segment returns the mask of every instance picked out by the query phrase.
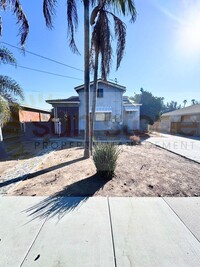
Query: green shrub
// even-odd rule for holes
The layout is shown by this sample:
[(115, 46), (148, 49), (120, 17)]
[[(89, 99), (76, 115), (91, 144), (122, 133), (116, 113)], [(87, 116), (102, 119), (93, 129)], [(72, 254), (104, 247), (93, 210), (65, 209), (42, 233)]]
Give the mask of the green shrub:
[(103, 143), (105, 144), (99, 143), (94, 146), (94, 150), (93, 159), (97, 170), (97, 174), (103, 178), (108, 179), (112, 179), (116, 166), (118, 157), (120, 152), (118, 147), (117, 146), (112, 144), (113, 143)]

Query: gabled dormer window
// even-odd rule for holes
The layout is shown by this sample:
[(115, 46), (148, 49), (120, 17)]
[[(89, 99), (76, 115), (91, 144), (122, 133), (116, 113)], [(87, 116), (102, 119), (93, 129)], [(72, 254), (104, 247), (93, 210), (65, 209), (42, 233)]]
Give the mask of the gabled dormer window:
[(103, 89), (98, 89), (97, 92), (97, 97), (99, 98), (103, 98)]

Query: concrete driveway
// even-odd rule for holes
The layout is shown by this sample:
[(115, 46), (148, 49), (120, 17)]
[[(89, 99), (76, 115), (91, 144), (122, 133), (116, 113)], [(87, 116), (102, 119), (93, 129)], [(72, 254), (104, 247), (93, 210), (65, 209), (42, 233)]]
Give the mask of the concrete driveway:
[(179, 136), (170, 135), (166, 134), (159, 134), (156, 136), (151, 137), (146, 141), (161, 147), (175, 153), (197, 162), (200, 163), (200, 138), (187, 138)]
[(200, 198), (105, 198), (101, 197), (85, 198), (50, 197), (46, 198), (40, 197), (0, 197), (0, 266), (24, 266), (46, 266), (50, 267), (67, 266), (86, 266), (124, 267), (135, 266), (141, 267), (182, 266), (195, 267), (200, 266)]

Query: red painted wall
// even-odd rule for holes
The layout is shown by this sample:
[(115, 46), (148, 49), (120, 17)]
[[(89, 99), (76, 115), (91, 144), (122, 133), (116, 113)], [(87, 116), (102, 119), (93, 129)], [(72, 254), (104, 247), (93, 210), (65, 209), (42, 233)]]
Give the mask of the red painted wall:
[(50, 117), (50, 114), (44, 113), (38, 111), (34, 111), (20, 110), (19, 113), (19, 121), (22, 122), (36, 122), (49, 121)]

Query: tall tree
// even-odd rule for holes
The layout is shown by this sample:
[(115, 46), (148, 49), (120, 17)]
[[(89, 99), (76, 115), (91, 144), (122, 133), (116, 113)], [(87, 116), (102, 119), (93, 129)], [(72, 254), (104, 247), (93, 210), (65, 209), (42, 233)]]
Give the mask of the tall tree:
[(194, 99), (191, 100), (191, 105), (192, 105), (199, 104), (197, 103), (199, 102)]
[[(90, 156), (91, 142), (89, 137), (91, 132), (90, 129), (90, 107), (89, 109), (90, 101), (90, 94), (89, 71), (89, 35), (90, 37), (89, 30), (89, 10), (90, 4), (93, 5), (98, 1), (93, 0), (91, 1), (87, 0), (83, 0), (84, 10), (84, 70), (84, 74), (85, 96), (85, 146), (84, 155), (87, 159)], [(76, 5), (76, 0), (67, 0), (67, 15), (69, 38), (69, 43), (71, 48), (73, 52), (78, 53), (78, 50), (75, 43), (74, 36), (75, 31), (78, 25), (78, 15)], [(131, 20), (134, 20), (136, 12), (133, 0), (124, 0), (120, 1), (112, 0), (103, 0), (100, 2), (98, 2), (98, 5), (93, 13), (94, 16), (95, 12), (97, 16), (99, 7), (103, 5), (108, 5), (113, 6), (114, 10), (119, 10), (124, 15), (131, 14)], [(52, 22), (52, 18), (55, 13), (55, 7), (58, 0), (43, 0), (43, 8), (44, 14), (46, 21), (47, 27), (52, 28), (53, 24)], [(110, 34), (106, 38), (110, 38)], [(122, 33), (120, 32), (117, 34), (119, 35)], [(102, 63), (105, 65), (105, 62)]]
[(170, 112), (181, 108), (181, 104), (180, 106), (177, 101), (169, 101), (171, 102), (167, 102), (167, 103), (163, 110), (163, 113)]
[[(85, 61), (84, 66), (85, 72), (84, 76), (85, 92), (85, 111), (86, 109), (85, 115), (86, 119), (85, 120), (85, 146), (84, 155), (87, 159), (90, 155), (90, 144), (89, 135), (90, 131), (89, 112), (89, 99), (90, 95), (89, 84), (89, 10), (90, 0), (83, 0), (84, 10), (84, 36), (85, 34), (84, 41), (84, 59)], [(11, 7), (11, 8), (16, 16), (17, 22), (20, 26), (19, 31), (21, 38), (21, 45), (24, 45), (29, 31), (29, 25), (26, 17), (23, 11), (19, 0), (0, 0), (0, 9), (7, 10)], [(74, 36), (76, 30), (78, 26), (78, 14), (76, 5), (77, 1), (75, 0), (66, 0), (67, 4), (67, 23), (69, 38), (69, 46), (73, 52), (79, 54), (75, 41)], [(57, 0), (43, 0), (43, 12), (45, 19), (47, 27), (51, 29), (53, 28), (53, 16), (55, 15), (56, 11)], [(2, 21), (0, 16), (0, 36), (2, 33)]]
[(91, 148), (90, 135), (90, 77), (89, 58), (89, 53), (90, 49), (89, 44), (90, 29), (89, 22), (89, 0), (84, 0), (84, 83), (85, 89), (84, 87), (85, 93), (85, 138), (84, 157), (89, 159), (90, 155)]
[[(19, 84), (15, 81), (9, 77), (7, 76), (0, 75), (0, 157), (1, 159), (5, 157), (6, 155), (3, 145), (2, 141), (3, 141), (2, 129), (3, 125), (7, 123), (10, 119), (11, 113), (11, 105), (15, 110), (19, 108), (18, 99), (23, 100), (24, 96), (23, 95), (23, 91)], [(0, 64), (4, 64), (9, 63), (16, 65), (16, 60), (13, 55), (8, 49), (4, 48), (0, 48)]]
[(153, 96), (153, 94), (147, 91), (145, 91), (142, 87), (139, 94), (135, 94), (135, 96), (130, 98), (137, 103), (142, 104), (140, 111), (141, 118), (142, 118), (148, 121), (149, 124), (153, 124), (155, 120), (157, 120), (161, 114), (161, 113), (164, 108), (164, 99), (163, 97), (159, 97)]
[[(0, 75), (0, 118), (1, 126), (3, 126), (10, 118), (11, 111), (10, 110), (10, 105), (17, 106), (18, 99), (23, 100), (24, 96), (23, 95), (23, 91), (19, 84), (8, 76)], [(10, 63), (14, 65), (16, 65), (16, 60), (13, 55), (8, 49), (3, 47), (4, 48), (0, 48), (0, 65), (3, 64)]]
[[(85, 149), (84, 154), (87, 159), (90, 155), (90, 141), (89, 137), (90, 131), (90, 120), (89, 107), (90, 99), (89, 76), (89, 10), (90, 4), (93, 5), (98, 1), (92, 0), (83, 0), (84, 10), (84, 38), (85, 42), (84, 47), (85, 48), (84, 55), (85, 65), (84, 63), (85, 73), (84, 77), (85, 91), (85, 118), (86, 116), (85, 125)], [(66, 0), (67, 4), (67, 16), (69, 39), (69, 44), (71, 48), (74, 53), (79, 53), (75, 43), (74, 34), (78, 26), (78, 15), (76, 5), (77, 1), (73, 0)], [(28, 23), (21, 7), (19, 0), (0, 0), (0, 8), (6, 9), (6, 4), (10, 3), (14, 9), (14, 13), (17, 16), (18, 22), (21, 26), (20, 28), (21, 38), (21, 44), (24, 44), (26, 37), (28, 33)], [(106, 0), (101, 2), (103, 2), (109, 5), (112, 5), (115, 11), (120, 11), (124, 15), (131, 14), (131, 20), (135, 20), (135, 13), (136, 15), (135, 6), (133, 0)], [(55, 8), (58, 1), (56, 0), (43, 0), (43, 11), (46, 22), (47, 27), (51, 29), (53, 28), (53, 17), (56, 12)], [(0, 34), (2, 29), (2, 23), (0, 23)]]
[[(101, 75), (105, 81), (110, 71), (112, 56), (112, 32), (110, 26), (110, 18), (114, 19), (113, 20), (114, 26), (114, 36), (117, 41), (116, 50), (117, 60), (116, 71), (119, 67), (124, 54), (126, 38), (126, 26), (119, 17), (118, 17), (111, 11), (113, 6), (109, 4), (105, 1), (100, 0), (97, 6), (93, 10), (91, 14), (90, 23), (92, 25), (94, 25), (91, 40), (91, 49), (90, 58), (92, 67), (94, 71), (93, 97), (92, 105), (91, 122), (91, 153), (92, 151), (92, 146), (94, 131), (94, 124), (96, 104), (97, 92), (97, 82), (99, 61), (99, 57), (101, 57), (100, 63)], [(135, 21), (136, 16), (136, 12), (135, 8), (127, 10), (131, 15), (131, 20)], [(123, 11), (124, 9), (118, 3), (118, 11)], [(131, 4), (134, 2), (130, 2)]]
[(183, 102), (185, 108), (187, 102), (186, 98)]
[[(83, 0), (84, 10), (84, 83), (85, 89), (84, 87), (85, 93), (85, 142), (84, 157), (89, 159), (90, 155), (90, 137), (89, 139), (90, 131), (90, 120), (89, 111), (90, 95), (89, 64), (89, 34), (90, 36), (89, 29), (89, 12), (90, 0)], [(66, 0), (67, 4), (67, 23), (69, 38), (69, 45), (73, 52), (79, 54), (79, 52), (75, 42), (74, 35), (76, 30), (78, 26), (78, 14), (76, 5), (77, 1), (73, 0)], [(53, 17), (55, 14), (55, 8), (58, 0), (43, 0), (43, 11), (46, 22), (47, 27), (51, 29), (53, 28)]]

